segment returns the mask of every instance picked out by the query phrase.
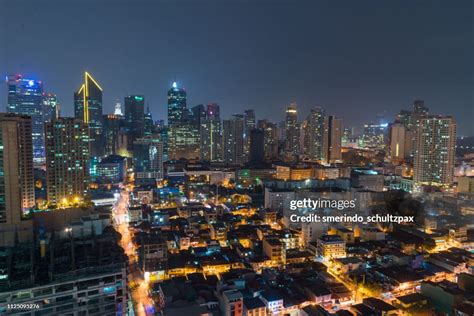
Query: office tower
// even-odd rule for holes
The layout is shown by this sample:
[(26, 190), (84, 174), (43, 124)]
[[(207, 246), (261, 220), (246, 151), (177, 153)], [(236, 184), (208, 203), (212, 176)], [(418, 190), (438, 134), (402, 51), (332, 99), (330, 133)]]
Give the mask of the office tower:
[(216, 103), (211, 103), (207, 105), (206, 114), (207, 117), (210, 117), (214, 119), (220, 120), (220, 106)]
[(138, 138), (144, 136), (145, 105), (145, 101), (143, 96), (139, 95), (132, 95), (125, 97), (125, 130), (128, 137), (127, 138), (128, 143), (127, 148), (128, 150), (132, 150), (134, 141)]
[(244, 162), (243, 149), (244, 151), (244, 140), (243, 136), (244, 132), (244, 119), (243, 115), (234, 115), (232, 119), (223, 120), (223, 158), (224, 162), (229, 164), (236, 165), (243, 164)]
[(387, 130), (388, 124), (369, 123), (364, 125), (363, 140), (365, 148), (369, 148), (373, 149), (382, 150), (386, 147)]
[(162, 179), (164, 174), (163, 173), (163, 142), (158, 134), (152, 134), (139, 138), (134, 141), (133, 158), (134, 169), (136, 178), (147, 178)]
[(46, 140), (47, 189), (47, 198), (49, 203), (56, 204), (61, 207), (68, 207), (69, 205), (83, 201), (86, 197), (89, 180), (89, 137), (88, 124), (81, 119), (69, 118), (59, 118), (45, 124)]
[(114, 111), (114, 115), (117, 115), (122, 116), (123, 114), (122, 110), (122, 106), (118, 99), (117, 100), (117, 101), (115, 105)]
[(199, 159), (200, 155), (200, 133), (199, 126), (189, 125), (191, 124), (187, 124), (180, 126), (170, 126), (168, 129), (168, 159), (172, 160), (183, 159)]
[(264, 160), (265, 153), (264, 148), (264, 131), (261, 129), (252, 129), (250, 132), (250, 152), (249, 161), (254, 163), (261, 162)]
[(285, 146), (287, 157), (297, 157), (300, 152), (300, 127), (297, 121), (297, 107), (296, 103), (291, 103), (289, 107), (288, 107), (286, 111), (285, 128), (285, 136), (286, 146)]
[(256, 121), (255, 114), (254, 110), (250, 109), (244, 111), (244, 150), (245, 160), (247, 161), (249, 158), (250, 152), (249, 154), (250, 148), (250, 134), (251, 130), (256, 128)]
[(452, 117), (440, 116), (426, 116), (420, 119), (418, 129), (416, 135), (416, 143), (414, 165), (414, 180), (417, 185), (439, 185), (443, 186), (452, 184), (453, 179), (456, 137), (456, 123)]
[(84, 72), (84, 82), (79, 89), (74, 95), (74, 104), (75, 118), (81, 120), (88, 125), (89, 139), (89, 152), (91, 156), (98, 157), (103, 156), (104, 152), (103, 139), (103, 123), (102, 119), (103, 117), (102, 88), (92, 76), (88, 72)]
[(277, 158), (278, 154), (279, 129), (275, 123), (269, 122), (266, 120), (259, 120), (257, 126), (264, 131), (264, 152), (265, 158), (269, 159), (273, 159)]
[(323, 147), (324, 153), (323, 158), (327, 163), (331, 163), (339, 161), (342, 159), (341, 147), (342, 135), (342, 119), (336, 117), (332, 115), (326, 117), (325, 122), (325, 131)]
[(187, 118), (186, 91), (183, 89), (178, 87), (176, 82), (173, 82), (172, 87), (168, 92), (168, 126), (177, 126), (182, 125), (186, 122)]
[(55, 94), (49, 93), (43, 93), (43, 122), (47, 122), (60, 117), (60, 105)]
[(31, 116), (32, 120), (32, 131), (33, 153), (33, 158), (35, 163), (44, 163), (45, 156), (44, 143), (44, 131), (43, 108), (43, 84), (41, 81), (24, 78), (20, 75), (7, 75), (8, 97), (7, 112)]
[(305, 141), (305, 145), (306, 153), (309, 159), (314, 160), (321, 160), (323, 156), (324, 131), (325, 121), (325, 113), (323, 109), (319, 107), (314, 107), (310, 112), (306, 120)]
[(10, 113), (0, 113), (0, 246), (10, 246), (14, 245), (16, 237), (21, 242), (32, 240), (33, 234), (31, 220), (26, 220), (29, 211), (35, 204), (34, 185), (33, 166), (32, 127), (32, 120), (29, 116)]
[(206, 117), (206, 110), (203, 104), (199, 104), (199, 105), (194, 106), (191, 110), (190, 124), (198, 126), (200, 126)]
[(118, 154), (119, 147), (119, 136), (120, 130), (124, 124), (124, 121), (122, 116), (114, 114), (107, 114), (109, 115), (104, 115), (103, 119), (104, 125), (105, 150), (105, 155), (109, 155)]
[(147, 106), (147, 109), (144, 118), (144, 135), (150, 135), (154, 133), (155, 133), (155, 125), (153, 119), (152, 114), (149, 108), (149, 106)]
[(201, 159), (208, 161), (222, 161), (223, 157), (222, 130), (222, 124), (220, 116), (220, 106), (214, 102), (210, 103), (206, 106), (206, 113), (204, 121), (201, 125), (200, 131), (201, 135)]
[(217, 161), (221, 160), (222, 154), (222, 148), (221, 143), (222, 139), (221, 134), (220, 108), (217, 103), (212, 103), (207, 105), (204, 118), (201, 120), (200, 129), (201, 144), (200, 159), (204, 161)]

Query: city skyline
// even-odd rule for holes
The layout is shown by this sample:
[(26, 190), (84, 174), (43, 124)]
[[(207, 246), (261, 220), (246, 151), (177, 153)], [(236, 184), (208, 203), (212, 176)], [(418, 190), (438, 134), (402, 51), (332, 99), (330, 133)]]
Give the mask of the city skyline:
[[(19, 73), (43, 81), (45, 91), (55, 93), (64, 110), (62, 116), (73, 116), (73, 93), (81, 83), (83, 71), (89, 71), (104, 88), (103, 113), (112, 113), (117, 97), (122, 103), (125, 96), (135, 94), (144, 95), (156, 120), (166, 118), (166, 92), (175, 78), (188, 94), (188, 107), (203, 103), (219, 102), (224, 119), (250, 108), (255, 110), (257, 118), (267, 118), (276, 122), (283, 120), (286, 107), (294, 100), (298, 105), (300, 121), (314, 106), (320, 106), (344, 120), (346, 126), (360, 126), (375, 119), (375, 115), (385, 113), (390, 120), (402, 109), (410, 108), (414, 98), (423, 99), (433, 112), (455, 117), (458, 122), (458, 135), (473, 135), (469, 120), (472, 115), (472, 40), (472, 16), (471, 3), (467, 1), (448, 7), (441, 3), (413, 2), (402, 8), (385, 3), (376, 5), (372, 2), (354, 5), (349, 3), (343, 8), (332, 8), (324, 4), (308, 4), (305, 11), (284, 1), (272, 7), (266, 3), (220, 6), (208, 1), (195, 5), (182, 1), (182, 23), (172, 23), (179, 13), (170, 9), (164, 16), (160, 8), (173, 9), (173, 4), (162, 2), (157, 3), (139, 2), (133, 15), (129, 15), (126, 6), (111, 6), (86, 1), (91, 12), (85, 21), (89, 24), (72, 23), (62, 4), (52, 1), (45, 1), (32, 7), (21, 1), (11, 5), (0, 14), (6, 26), (0, 30), (0, 38), (7, 44), (0, 51), (0, 67), (4, 75)], [(81, 50), (77, 39), (86, 39), (97, 48), (89, 51)], [(39, 40), (31, 35), (30, 29), (38, 29), (49, 35)], [(55, 39), (65, 44), (59, 52), (49, 48)], [(21, 11), (26, 17), (17, 28), (11, 28)], [(0, 91), (1, 108), (6, 108), (6, 88)], [(77, 1), (70, 14), (79, 14), (84, 10)], [(127, 18), (130, 26), (125, 28), (119, 23)], [(399, 23), (399, 17), (394, 12), (404, 16), (405, 23)], [(165, 50), (168, 42), (176, 49)], [(63, 24), (64, 28), (53, 28), (57, 23)], [(41, 20), (32, 15), (40, 11)], [(39, 48), (32, 53), (30, 45)], [(264, 16), (267, 10), (272, 17)], [(434, 23), (441, 20), (447, 23)]]

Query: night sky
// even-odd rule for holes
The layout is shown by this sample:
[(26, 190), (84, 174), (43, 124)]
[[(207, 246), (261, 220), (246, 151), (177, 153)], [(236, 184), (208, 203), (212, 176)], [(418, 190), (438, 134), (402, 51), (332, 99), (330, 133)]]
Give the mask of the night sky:
[[(46, 91), (56, 93), (63, 107), (63, 115), (73, 115), (73, 92), (80, 86), (84, 70), (90, 71), (104, 89), (104, 112), (112, 112), (116, 99), (129, 94), (144, 94), (156, 119), (166, 119), (166, 93), (174, 78), (188, 91), (188, 107), (201, 103), (219, 102), (223, 118), (251, 107), (256, 110), (257, 117), (281, 121), (289, 101), (298, 102), (300, 120), (306, 116), (310, 108), (317, 105), (326, 108), (328, 113), (341, 116), (347, 125), (358, 125), (375, 119), (376, 114), (385, 114), (390, 119), (402, 108), (410, 109), (414, 98), (423, 98), (432, 113), (453, 115), (459, 123), (458, 134), (473, 135), (474, 48), (473, 39), (473, 0), (419, 1), (410, 0), (392, 1), (296, 1), (223, 1), (176, 0), (160, 1), (44, 1), (0, 0), (0, 74), (16, 73), (42, 80)], [(0, 111), (6, 111), (6, 84), (0, 92)]]

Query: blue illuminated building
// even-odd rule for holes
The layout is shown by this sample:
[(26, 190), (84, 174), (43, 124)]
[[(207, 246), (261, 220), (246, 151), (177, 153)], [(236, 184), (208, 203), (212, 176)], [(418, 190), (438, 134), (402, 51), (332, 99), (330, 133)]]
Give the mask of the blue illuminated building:
[(9, 75), (6, 79), (8, 87), (8, 97), (7, 112), (12, 113), (27, 115), (32, 117), (32, 131), (33, 153), (34, 163), (44, 163), (45, 159), (44, 134), (43, 105), (43, 85), (41, 81), (31, 79), (23, 78), (22, 75)]

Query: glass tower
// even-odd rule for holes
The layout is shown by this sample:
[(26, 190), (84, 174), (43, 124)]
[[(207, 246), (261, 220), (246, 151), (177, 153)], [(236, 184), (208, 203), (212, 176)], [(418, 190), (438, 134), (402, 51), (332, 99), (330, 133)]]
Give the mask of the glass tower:
[(168, 92), (168, 126), (177, 126), (182, 125), (186, 122), (187, 118), (186, 97), (186, 91), (178, 87), (176, 82), (174, 82), (171, 89)]
[(44, 163), (45, 158), (44, 139), (43, 103), (43, 84), (41, 81), (24, 78), (20, 75), (11, 75), (6, 77), (8, 88), (8, 99), (7, 112), (12, 113), (27, 115), (32, 118), (32, 130), (33, 152), (34, 163)]
[(84, 82), (79, 89), (74, 95), (74, 102), (75, 118), (81, 120), (88, 125), (90, 135), (90, 144), (89, 148), (91, 156), (95, 156), (98, 157), (103, 156), (104, 151), (103, 140), (103, 117), (102, 88), (92, 76), (88, 72), (84, 72)]

